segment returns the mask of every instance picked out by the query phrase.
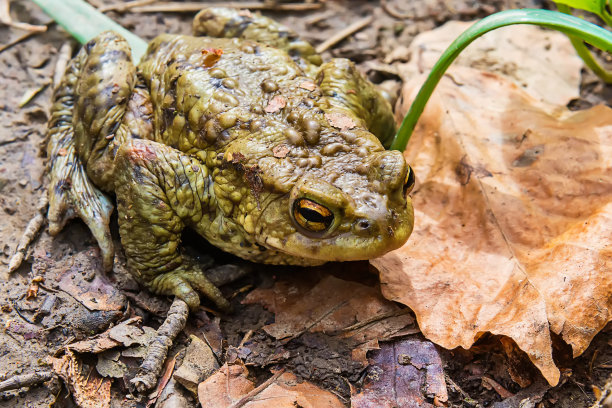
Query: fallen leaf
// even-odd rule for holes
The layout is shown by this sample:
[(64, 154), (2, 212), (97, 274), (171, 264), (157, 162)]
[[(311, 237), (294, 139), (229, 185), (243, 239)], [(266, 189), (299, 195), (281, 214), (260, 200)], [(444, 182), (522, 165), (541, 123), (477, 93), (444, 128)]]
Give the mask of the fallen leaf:
[[(133, 344), (132, 339), (127, 337), (128, 344), (123, 343), (121, 333), (132, 330), (125, 327), (134, 327), (133, 324), (140, 322), (141, 318), (139, 317), (134, 317), (122, 322), (117, 325), (94, 337), (89, 339), (66, 345), (65, 348), (78, 353), (99, 353), (121, 345), (127, 346)], [(151, 333), (146, 333), (150, 336), (142, 336), (143, 331), (139, 329), (142, 337), (138, 338), (138, 343), (145, 341), (147, 345), (151, 335)], [(111, 331), (113, 331), (115, 339), (111, 337)], [(151, 329), (152, 333), (154, 336), (155, 330)]]
[(88, 309), (92, 311), (116, 311), (123, 310), (126, 300), (125, 298), (115, 286), (111, 284), (103, 274), (101, 262), (96, 250), (90, 249), (78, 253), (73, 257), (67, 257), (65, 261), (58, 262), (54, 264), (53, 268), (57, 270), (57, 278), (60, 288), (70, 295)]
[(362, 352), (354, 351), (354, 357), (365, 363), (365, 351), (376, 348), (378, 344), (373, 341), (389, 337), (415, 322), (407, 309), (403, 309), (382, 297), (378, 288), (367, 286), (357, 282), (347, 281), (328, 275), (313, 286), (297, 279), (277, 282), (272, 289), (255, 289), (244, 299), (243, 304), (261, 304), (275, 314), (275, 322), (262, 327), (268, 334), (278, 339), (286, 341), (306, 332), (321, 332), (346, 339), (357, 350), (362, 348)]
[(267, 113), (274, 113), (279, 111), (286, 106), (286, 100), (283, 96), (279, 95), (276, 95), (270, 100), (268, 104), (265, 108), (264, 111)]
[(110, 407), (110, 394), (111, 380), (99, 376), (93, 366), (89, 367), (86, 366), (68, 349), (62, 358), (57, 358), (49, 357), (54, 371), (60, 376), (67, 386), (71, 393), (76, 404), (81, 408), (103, 408)]
[[(577, 55), (567, 36), (561, 33), (527, 25), (515, 25), (492, 31), (474, 41), (462, 52), (446, 74), (450, 78), (461, 84), (461, 80), (453, 77), (454, 67), (459, 66), (469, 67), (495, 73), (511, 80), (531, 94), (536, 99), (559, 105), (565, 105), (571, 100), (580, 96), (579, 87), (583, 62)], [(436, 29), (421, 33), (412, 41), (407, 51), (404, 50), (403, 55), (412, 56), (407, 64), (398, 64), (400, 76), (407, 81), (421, 74), (429, 72), (447, 46), (474, 22), (449, 21)]]
[(218, 371), (203, 382), (198, 385), (198, 395), (199, 401), (203, 408), (226, 408), (230, 406), (255, 388), (254, 384), (247, 378), (249, 372), (244, 365), (238, 364), (229, 365), (225, 363)]
[(104, 377), (121, 378), (127, 373), (128, 369), (126, 365), (120, 360), (121, 354), (119, 351), (112, 350), (108, 351), (105, 351), (97, 355), (98, 359), (96, 366), (97, 372)]
[(199, 385), (198, 390), (199, 401), (203, 408), (229, 408), (240, 402), (244, 408), (279, 408), (294, 407), (343, 408), (344, 404), (333, 394), (328, 391), (323, 390), (308, 382), (299, 382), (296, 376), (290, 373), (277, 374), (261, 385), (256, 388), (248, 378), (248, 370), (242, 365), (238, 364), (229, 366), (226, 364), (205, 381)]
[(346, 130), (354, 128), (356, 125), (352, 118), (344, 114), (333, 112), (331, 113), (326, 113), (325, 116), (328, 121), (330, 125), (341, 130)]
[(305, 82), (300, 83), (299, 87), (306, 90), (312, 91), (316, 89), (316, 87), (315, 83), (309, 81), (305, 81)]
[(287, 155), (290, 149), (289, 148), (286, 144), (282, 144), (275, 146), (273, 149), (273, 154), (275, 158), (285, 158)]
[(426, 341), (409, 339), (390, 343), (381, 344), (380, 350), (371, 351), (370, 365), (367, 370), (362, 388), (359, 392), (353, 391), (351, 398), (351, 408), (383, 408), (404, 407), (425, 408), (434, 406), (426, 400), (443, 402), (447, 401), (448, 397), (441, 359), (433, 343)]
[(208, 48), (210, 49), (206, 49), (202, 50), (203, 59), (202, 64), (204, 66), (208, 68), (209, 68), (215, 65), (220, 59), (223, 53), (224, 52), (220, 49), (214, 48)]
[[(412, 195), (415, 212), (415, 230), (405, 246), (371, 262), (380, 272), (383, 292), (386, 297), (409, 306), (415, 312), (423, 335), (446, 348), (469, 347), (485, 332), (508, 336), (523, 350), (551, 384), (558, 384), (559, 372), (552, 359), (550, 331), (559, 334), (573, 348), (574, 356), (580, 355), (611, 318), (612, 294), (612, 110), (602, 105), (578, 113), (540, 102), (509, 80), (495, 74), (464, 67), (455, 67), (452, 80), (444, 77), (431, 100), (404, 155), (416, 171), (418, 184)], [(404, 86), (404, 103), (398, 108), (398, 115), (403, 115), (422, 80), (420, 76)]]

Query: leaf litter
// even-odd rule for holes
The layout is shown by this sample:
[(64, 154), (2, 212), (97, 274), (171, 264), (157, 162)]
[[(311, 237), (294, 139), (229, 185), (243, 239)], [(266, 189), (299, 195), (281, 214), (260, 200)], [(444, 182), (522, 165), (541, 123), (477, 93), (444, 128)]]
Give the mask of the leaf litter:
[[(572, 95), (565, 92), (554, 95), (557, 105), (533, 95), (538, 89), (525, 90), (506, 76), (458, 64), (451, 68), (434, 93), (405, 152), (417, 175), (417, 186), (412, 194), (415, 211), (415, 229), (409, 241), (401, 248), (371, 262), (379, 271), (384, 296), (407, 305), (414, 311), (423, 335), (445, 348), (469, 347), (486, 332), (509, 337), (524, 351), (552, 386), (559, 382), (559, 370), (553, 361), (551, 333), (556, 333), (571, 346), (575, 357), (583, 353), (595, 335), (610, 321), (612, 300), (612, 110), (602, 104), (585, 111), (570, 112), (563, 106)], [(405, 83), (396, 114), (402, 117), (424, 78), (420, 76)], [(520, 43), (520, 26), (511, 31), (517, 38), (511, 43)], [(561, 89), (566, 85), (550, 72), (556, 83)], [(545, 73), (557, 66), (537, 66)], [(529, 55), (525, 54), (520, 62), (529, 65)], [(504, 43), (499, 43), (498, 55), (505, 52)], [(550, 41), (554, 33), (541, 32)], [(566, 61), (565, 57), (556, 54), (557, 61)], [(542, 42), (530, 34), (529, 41)]]
[[(32, 324), (31, 329), (45, 336), (41, 344), (46, 344), (48, 349), (53, 350), (57, 347), (61, 347), (65, 340), (75, 334), (79, 339), (84, 335), (90, 337), (91, 333), (102, 332), (111, 324), (123, 315), (123, 310), (111, 310), (106, 312), (93, 309), (87, 311), (85, 307), (74, 308), (74, 315), (65, 311), (74, 304), (79, 302), (70, 295), (65, 297), (66, 292), (50, 292), (42, 285), (37, 298), (31, 301), (31, 310), (36, 311), (36, 306), (50, 299), (56, 298), (55, 305), (50, 308), (51, 314), (46, 315), (38, 327)], [(77, 224), (70, 226), (70, 231), (54, 241), (53, 247), (46, 246), (46, 256), (50, 256), (56, 259), (61, 258), (66, 258), (67, 263), (57, 264), (50, 263), (46, 260), (39, 254), (35, 256), (37, 266), (32, 276), (39, 274), (43, 275), (47, 278), (45, 282), (49, 290), (57, 290), (58, 286), (55, 277), (68, 267), (71, 266), (69, 262), (73, 259), (74, 253), (79, 251), (83, 246), (91, 245), (91, 239), (87, 232)], [(25, 224), (31, 215), (35, 214), (36, 208), (34, 205), (38, 198), (34, 197), (33, 201), (27, 197), (33, 196), (32, 192), (24, 190), (25, 191), (15, 190), (12, 186), (21, 176), (22, 170), (18, 166), (16, 172), (11, 166), (6, 166), (10, 171), (11, 175), (8, 179), (9, 183), (3, 192), (8, 196), (15, 196), (16, 198), (10, 202), (18, 203), (13, 208), (24, 204), (24, 209), (27, 214), (17, 214), (13, 216), (14, 210), (9, 206), (9, 202), (4, 203), (6, 212), (3, 219), (4, 244), (8, 243), (12, 245), (17, 242)], [(128, 282), (122, 281), (119, 275), (111, 276), (111, 281), (106, 283), (112, 286), (120, 288), (122, 293), (130, 300), (125, 314), (132, 317), (134, 312), (143, 316), (146, 323), (156, 326), (156, 319), (155, 315), (162, 316), (166, 313), (169, 303), (166, 299), (152, 296), (143, 291), (138, 292), (138, 288)], [(160, 27), (159, 21), (157, 16), (133, 15), (126, 14), (114, 16), (124, 22), (129, 21), (128, 25), (135, 23), (135, 29), (141, 33), (146, 32), (149, 38), (167, 28), (167, 32), (175, 32), (179, 24), (174, 20), (176, 16), (163, 16), (170, 22), (168, 27)], [(314, 333), (306, 332), (285, 344), (281, 344), (282, 347), (288, 347), (297, 342), (302, 341), (300, 348), (295, 349), (298, 351), (306, 350), (310, 352), (316, 352), (325, 347), (331, 348), (330, 352), (335, 352), (334, 346), (342, 346), (342, 338), (332, 330), (330, 332), (334, 339), (338, 338), (338, 342), (334, 344), (329, 341), (330, 336), (321, 332)], [(14, 144), (4, 146), (5, 150), (8, 146), (8, 153), (5, 151), (7, 157), (13, 155), (21, 157), (24, 145), (26, 149), (30, 149), (34, 152), (29, 156), (34, 157), (37, 149), (36, 145), (42, 138), (44, 131), (44, 123), (40, 124), (31, 122), (26, 120), (21, 124), (10, 127), (6, 127), (12, 135), (16, 130), (21, 131), (26, 121), (28, 129), (34, 128), (37, 133), (30, 135), (30, 140), (27, 144), (20, 139)], [(218, 332), (218, 326), (219, 322), (217, 317), (211, 324), (206, 322), (206, 325), (217, 326), (217, 329), (210, 330), (206, 326), (193, 328), (192, 322), (194, 322), (191, 317), (186, 331), (193, 332), (208, 343), (211, 335), (215, 335), (215, 349), (218, 356), (221, 356), (220, 350), (227, 345), (228, 338), (242, 335), (243, 333), (228, 333), (227, 331), (223, 334), (224, 338)], [(8, 80), (7, 89), (7, 106), (16, 105), (23, 89), (27, 89), (31, 87), (36, 87), (38, 82), (30, 80), (26, 77), (26, 71), (17, 64), (13, 70), (9, 70), (11, 74), (17, 75), (16, 78), (22, 78), (18, 81), (12, 81)], [(363, 47), (364, 42), (355, 38), (350, 38), (346, 41), (347, 47), (336, 50), (332, 50), (332, 53), (338, 56), (355, 56), (359, 58), (375, 49), (367, 49)], [(37, 350), (36, 338), (32, 338), (26, 343), (20, 342), (14, 344), (18, 344), (26, 349), (18, 348), (24, 351), (29, 355), (16, 358), (12, 351), (5, 360), (7, 364), (10, 360), (23, 366), (29, 364), (28, 359), (32, 361), (36, 361), (36, 355), (30, 351)], [(381, 342), (380, 346), (384, 348), (387, 344), (392, 344), (403, 336), (414, 334), (418, 329), (414, 325), (410, 325), (405, 328), (383, 337), (389, 340), (386, 342)], [(116, 406), (125, 406), (131, 402), (124, 399), (126, 390), (122, 387), (121, 380), (114, 381), (112, 393), (113, 393), (113, 404), (119, 404)], [(414, 33), (428, 26), (433, 26), (433, 19), (429, 21), (425, 22), (420, 21), (416, 22), (408, 22), (403, 32), (402, 37), (404, 40), (412, 38), (410, 32)], [(119, 362), (124, 356), (134, 352), (133, 358), (141, 358), (142, 354), (135, 349), (142, 347), (136, 344), (126, 349), (123, 344), (119, 344), (114, 348), (109, 348), (110, 351), (108, 361), (113, 361), (114, 355), (112, 354), (113, 350), (122, 350)], [(249, 364), (250, 377), (256, 384), (262, 382), (260, 380), (271, 377), (266, 371), (273, 365), (260, 367), (256, 366), (251, 367)], [(475, 166), (466, 159), (461, 167), (463, 176), (467, 179), (473, 177), (475, 173), (484, 174), (487, 169)], [(6, 57), (6, 61), (10, 61), (11, 65), (15, 61), (23, 61), (23, 58), (15, 58), (14, 51), (19, 54), (23, 52), (22, 48), (26, 50), (31, 49), (32, 46), (37, 44), (30, 40), (29, 42), (21, 45), (5, 53)], [(20, 272), (12, 276), (10, 283), (11, 289), (11, 293), (18, 291), (25, 292), (25, 287), (19, 285), (24, 275)], [(164, 376), (168, 384), (161, 387), (162, 394), (173, 389), (172, 384), (177, 382), (171, 377), (174, 371), (172, 367)], [(539, 157), (538, 149), (534, 148), (527, 154), (516, 159), (520, 162), (524, 163)], [(48, 104), (50, 90), (46, 89), (42, 92), (46, 94), (30, 102), (36, 106)], [(335, 19), (330, 19), (322, 23), (317, 23), (316, 31), (322, 31), (317, 36), (326, 31), (321, 29), (331, 23), (331, 29), (336, 24)], [(268, 335), (256, 329), (262, 325), (253, 325), (251, 329), (255, 331), (250, 338), (260, 340), (262, 333), (266, 336)], [(317, 366), (316, 361), (311, 365), (316, 370), (334, 370), (336, 367), (331, 364)], [(46, 387), (40, 387), (37, 389), (31, 389), (27, 394), (26, 398), (32, 398), (36, 400), (37, 392), (44, 391)], [(11, 117), (8, 110), (4, 110), (0, 115), (4, 114), (7, 123), (11, 123)], [(295, 370), (299, 378), (309, 378), (306, 372)], [(162, 307), (158, 307), (148, 301), (142, 301), (143, 297), (156, 302), (162, 303)], [(30, 163), (29, 166), (34, 165), (41, 169), (43, 165), (42, 160), (37, 160), (36, 163)], [(89, 361), (88, 356), (75, 354), (75, 357), (80, 360)], [(13, 372), (11, 368), (7, 369), (10, 365), (3, 363), (2, 367), (5, 372)], [(463, 375), (464, 371), (460, 369), (451, 372), (452, 375)], [(555, 87), (556, 82), (544, 76), (540, 82), (550, 81)], [(24, 401), (15, 394), (12, 398), (18, 404)], [(2, 317), (7, 317), (15, 318), (20, 322), (19, 318), (15, 316), (15, 311)], [(321, 385), (321, 377), (314, 376), (313, 381), (317, 384)], [(237, 319), (248, 319), (255, 315), (246, 316), (240, 313)], [(513, 399), (525, 394), (521, 391), (506, 401)], [(185, 337), (183, 336), (180, 341), (178, 347), (181, 348), (184, 344)], [(388, 36), (388, 32), (382, 30), (378, 32), (381, 36)], [(8, 313), (8, 304), (3, 304), (3, 312)], [(443, 21), (446, 17), (436, 14), (438, 21)], [(396, 37), (389, 43), (396, 47), (397, 41)], [(91, 282), (86, 279), (81, 282), (86, 286)], [(358, 326), (367, 322), (367, 319), (355, 324)], [(28, 7), (27, 2), (20, 2), (22, 7)], [(177, 390), (185, 392), (182, 386), (178, 386)], [(163, 404), (163, 398), (161, 395), (158, 404)], [(333, 8), (337, 5), (328, 3), (328, 7)], [(373, 27), (370, 27), (368, 33), (374, 33)], [(601, 360), (601, 356), (596, 359), (593, 354), (593, 361)], [(312, 360), (305, 360), (303, 364), (309, 364)], [(244, 345), (253, 347), (247, 340)], [(91, 257), (95, 260), (98, 256), (94, 253)], [(19, 110), (12, 116), (19, 117)], [(65, 35), (60, 35), (62, 41), (66, 39)], [(377, 70), (372, 70), (369, 74), (376, 74)], [(305, 348), (306, 342), (313, 348)], [(5, 181), (3, 177), (1, 186), (4, 187)], [(45, 50), (45, 53), (39, 52), (36, 54), (41, 55), (48, 53)], [(237, 345), (239, 343), (234, 341), (228, 343)], [(371, 351), (369, 355), (370, 359), (375, 351)], [(5, 336), (9, 342), (13, 341), (8, 336)], [(417, 24), (420, 28), (417, 30), (413, 29)], [(301, 274), (301, 272), (295, 271), (291, 272), (295, 274)], [(597, 369), (597, 363), (590, 365)], [(397, 34), (397, 24), (393, 31)], [(43, 232), (43, 240), (48, 239)], [(281, 351), (278, 355), (284, 355), (285, 351)], [(168, 359), (167, 361), (175, 362), (175, 359)], [(528, 392), (532, 387), (522, 390)], [(509, 73), (513, 69), (504, 69)], [(51, 333), (51, 337), (42, 333)], [(301, 20), (297, 19), (297, 23), (301, 24)], [(25, 208), (30, 203), (30, 209)], [(265, 312), (262, 318), (267, 318)], [(248, 339), (248, 333), (243, 338)], [(32, 171), (33, 167), (29, 167), (29, 171)], [(91, 275), (84, 275), (87, 279)], [(26, 311), (26, 318), (30, 312)], [(80, 326), (81, 331), (75, 329)], [(355, 331), (361, 327), (354, 327)], [(552, 397), (548, 397), (550, 401), (553, 401)], [(87, 248), (86, 251), (91, 251), (91, 248)], [(351, 380), (355, 385), (356, 383), (352, 378)], [(23, 222), (20, 217), (25, 217)], [(16, 338), (21, 341), (21, 336)], [(365, 354), (360, 358), (365, 359)], [(15, 90), (15, 84), (19, 85)], [(11, 151), (11, 145), (15, 150)], [(34, 151), (30, 148), (34, 145)], [(5, 247), (5, 255), (8, 254)], [(32, 333), (26, 333), (25, 337)], [(226, 345), (222, 346), (222, 340)], [(178, 360), (177, 365), (182, 364)], [(360, 66), (365, 67), (366, 63)], [(522, 401), (522, 398), (515, 401)], [(54, 54), (53, 49), (50, 54)], [(36, 130), (38, 126), (41, 130)], [(17, 231), (17, 236), (13, 231)], [(49, 267), (48, 271), (44, 267)], [(35, 324), (39, 320), (34, 320)], [(293, 356), (291, 358), (295, 359), (297, 357)], [(285, 361), (281, 361), (281, 366)], [(493, 377), (498, 381), (498, 377)], [(558, 393), (555, 398), (559, 398)], [(26, 258), (27, 262), (31, 259)], [(84, 267), (85, 270), (90, 267)], [(270, 321), (264, 323), (270, 324)], [(509, 407), (512, 405), (503, 405)], [(324, 386), (329, 389), (328, 385)], [(27, 257), (31, 256), (27, 253)], [(201, 314), (206, 315), (202, 311)], [(100, 321), (100, 317), (104, 317)], [(199, 322), (196, 326), (200, 326)], [(182, 24), (185, 27), (189, 26)], [(34, 190), (34, 183), (32, 187)], [(64, 245), (68, 243), (71, 245)]]

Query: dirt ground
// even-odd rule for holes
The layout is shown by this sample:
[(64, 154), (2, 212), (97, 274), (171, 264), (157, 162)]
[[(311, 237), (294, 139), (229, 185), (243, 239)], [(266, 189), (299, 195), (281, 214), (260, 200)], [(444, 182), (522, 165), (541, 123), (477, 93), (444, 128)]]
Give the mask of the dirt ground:
[[(129, 317), (140, 316), (144, 325), (158, 328), (171, 302), (142, 292), (126, 272), (120, 256), (112, 275), (102, 278), (96, 243), (82, 223), (73, 221), (58, 237), (51, 238), (45, 230), (27, 254), (26, 262), (10, 278), (0, 275), (0, 380), (47, 367), (47, 356), (54, 355), (66, 344), (92, 336)], [(0, 52), (0, 215), (0, 260), (4, 264), (3, 273), (27, 223), (37, 212), (37, 204), (44, 191), (44, 165), (43, 145), (51, 95), (51, 83), (60, 47), (71, 39), (60, 29), (51, 23), (47, 32), (32, 36)], [(257, 305), (242, 305), (241, 301), (251, 289), (270, 287), (280, 278), (305, 272), (299, 269), (250, 265), (212, 248), (198, 236), (187, 235), (183, 238), (192, 253), (201, 257), (201, 261), (215, 266), (233, 264), (253, 270), (248, 276), (223, 288), (223, 293), (232, 298), (235, 314), (220, 316), (202, 311), (190, 317), (185, 334), (180, 335), (170, 354), (181, 351), (189, 333), (204, 333), (221, 360), (231, 359), (246, 335), (250, 335), (251, 355), (242, 356), (254, 375), (262, 380), (271, 366), (284, 367), (297, 375), (335, 393), (348, 405), (351, 386), (359, 387), (368, 372), (352, 360), (350, 344), (323, 334), (305, 334), (283, 345), (262, 330), (262, 326), (274, 320), (274, 315)], [(335, 45), (324, 57), (350, 57), (370, 79), (384, 87), (393, 98), (399, 89), (400, 79), (391, 66), (385, 63), (385, 56), (401, 45), (407, 46), (415, 35), (452, 19), (469, 20), (503, 9), (522, 7), (551, 8), (550, 4), (535, 0), (506, 1), (430, 0), (410, 2), (387, 0), (388, 8), (410, 17), (399, 18), (384, 10), (378, 1), (328, 1), (321, 8), (305, 12), (268, 11), (264, 13), (288, 25), (314, 44), (318, 44), (357, 20), (371, 14), (375, 18), (364, 29)], [(586, 353), (573, 361), (568, 346), (556, 338), (555, 357), (563, 369), (561, 385), (549, 389), (529, 365), (513, 367), (537, 380), (523, 390), (509, 375), (508, 362), (498, 338), (486, 335), (470, 350), (440, 350), (449, 396), (448, 407), (506, 407), (521, 406), (521, 397), (538, 396), (538, 407), (587, 407), (594, 403), (596, 389), (602, 389), (612, 372), (612, 327), (597, 335)], [(160, 33), (190, 33), (192, 13), (124, 13), (108, 12), (109, 16), (147, 40)], [(52, 381), (43, 385), (0, 393), (0, 407), (75, 407), (61, 382)], [(571, 103), (573, 109), (585, 108), (598, 103), (612, 103), (612, 87), (604, 85), (591, 74), (585, 71), (582, 83), (582, 98)], [(144, 407), (147, 402), (130, 396), (124, 379), (136, 372), (138, 358), (126, 359), (127, 373), (112, 384), (113, 407)], [(48, 24), (48, 18), (28, 0), (13, 0), (11, 4), (13, 18), (37, 24)], [(376, 285), (376, 277), (368, 272), (368, 263), (357, 263), (349, 269), (359, 271), (348, 279)], [(9, 44), (24, 34), (21, 30), (0, 26), (0, 44)], [(498, 389), (482, 381), (485, 375), (518, 397), (503, 402)], [(87, 293), (79, 292), (83, 282), (103, 294), (92, 307)], [(27, 293), (35, 277), (43, 277), (36, 296), (28, 299)], [(112, 230), (119, 248), (118, 232), (115, 224)], [(92, 358), (88, 367), (101, 363)], [(36, 94), (25, 103), (23, 97)], [(330, 270), (344, 269), (331, 265)]]

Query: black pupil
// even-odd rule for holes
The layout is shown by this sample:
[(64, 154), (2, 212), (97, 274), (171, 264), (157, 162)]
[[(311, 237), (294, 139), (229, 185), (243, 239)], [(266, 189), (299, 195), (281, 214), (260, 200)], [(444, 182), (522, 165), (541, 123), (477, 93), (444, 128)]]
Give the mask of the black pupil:
[(324, 216), (318, 212), (309, 208), (299, 207), (298, 211), (304, 218), (310, 222), (317, 223), (322, 223), (328, 226), (334, 220), (332, 215), (328, 216)]
[(408, 175), (405, 186), (408, 187), (412, 186), (415, 182), (415, 178), (413, 170), (409, 167), (408, 171)]

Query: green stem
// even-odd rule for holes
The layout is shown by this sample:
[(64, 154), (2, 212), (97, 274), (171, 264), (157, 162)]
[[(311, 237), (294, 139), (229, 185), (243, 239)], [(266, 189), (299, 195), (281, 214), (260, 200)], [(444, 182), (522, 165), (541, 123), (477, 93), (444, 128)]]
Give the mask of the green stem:
[[(587, 66), (590, 69), (602, 80), (607, 83), (612, 83), (612, 73), (605, 70), (597, 61), (581, 39), (571, 35), (567, 35), (576, 52)], [(567, 14), (571, 14), (571, 8), (564, 4), (558, 3), (557, 7), (560, 12)]]
[(52, 18), (82, 44), (84, 44), (102, 32), (110, 30), (114, 31), (122, 35), (128, 42), (132, 49), (132, 58), (137, 63), (147, 50), (147, 43), (142, 39), (124, 28), (91, 6), (83, 0), (31, 0), (36, 4), (48, 15)]
[(520, 24), (532, 24), (554, 29), (569, 35), (576, 36), (598, 48), (608, 52), (612, 51), (612, 33), (595, 25), (578, 18), (558, 12), (532, 9), (504, 11), (491, 15), (475, 23), (460, 35), (444, 52), (434, 66), (421, 88), (404, 119), (392, 144), (390, 149), (404, 151), (418, 120), (436, 86), (450, 65), (465, 48), (475, 39), (492, 30), (509, 25)]

